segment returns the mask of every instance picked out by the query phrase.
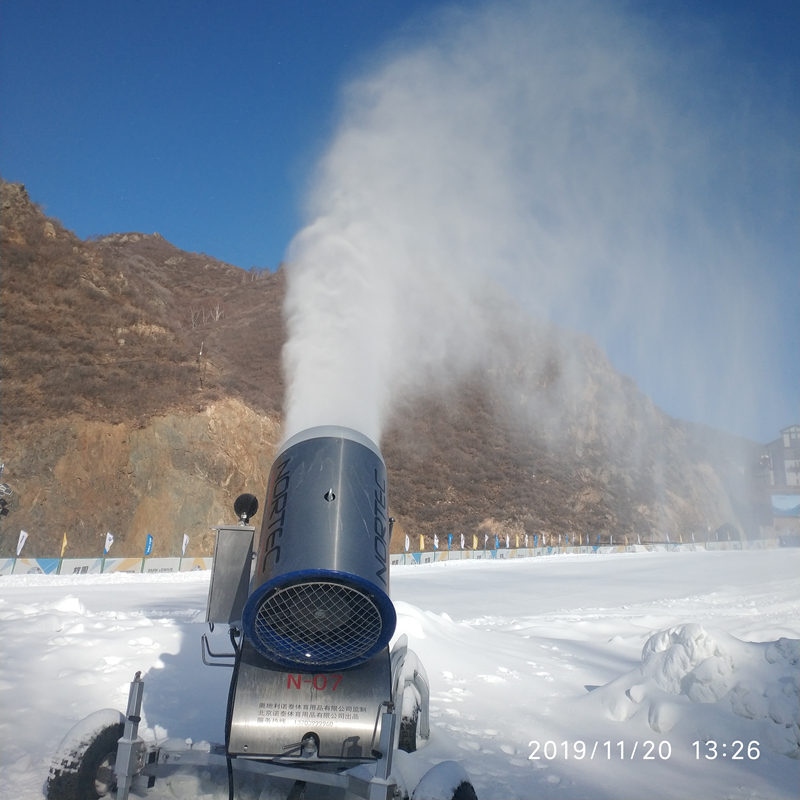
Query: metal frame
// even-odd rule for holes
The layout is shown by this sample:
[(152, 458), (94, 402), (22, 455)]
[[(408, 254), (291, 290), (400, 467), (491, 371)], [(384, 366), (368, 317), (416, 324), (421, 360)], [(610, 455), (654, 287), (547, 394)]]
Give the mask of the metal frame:
[[(145, 685), (139, 672), (131, 683), (123, 735), (119, 741), (116, 760), (117, 800), (128, 800), (132, 786), (153, 785), (155, 779), (189, 767), (226, 766), (232, 794), (234, 761), (238, 771), (255, 772), (266, 777), (294, 779), (296, 787), (305, 783), (342, 789), (347, 797), (368, 800), (391, 800), (403, 792), (392, 772), (394, 750), (398, 747), (400, 722), (406, 691), (414, 691), (414, 705), (418, 708), (417, 735), (423, 739), (429, 738), (429, 689), (425, 671), (416, 655), (408, 649), (407, 637), (401, 635), (390, 653), (387, 647), (367, 663), (341, 671), (335, 676), (346, 684), (345, 701), (364, 709), (357, 720), (335, 720), (331, 736), (296, 731), (321, 725), (316, 719), (292, 727), (259, 715), (259, 700), (267, 697), (277, 700), (297, 697), (301, 686), (313, 694), (325, 676), (288, 672), (286, 668), (268, 662), (250, 646), (240, 627), (245, 594), (242, 589), (251, 574), (253, 528), (246, 526), (219, 526), (206, 617), (211, 632), (216, 623), (227, 623), (231, 648), (230, 652), (213, 651), (206, 633), (201, 638), (201, 660), (207, 666), (232, 668), (226, 726), (226, 743), (203, 749), (148, 746), (137, 736)], [(363, 740), (355, 757), (333, 756), (335, 743)], [(241, 729), (246, 731), (261, 752), (254, 752), (242, 743)]]
[(371, 751), (371, 757), (356, 764), (347, 759), (317, 758), (312, 755), (302, 755), (302, 742), (297, 744), (301, 754), (297, 756), (269, 757), (257, 754), (231, 756), (225, 745), (213, 745), (207, 750), (147, 746), (138, 736), (144, 688), (141, 673), (137, 672), (130, 686), (123, 736), (119, 739), (115, 769), (117, 780), (117, 800), (129, 800), (130, 791), (140, 776), (148, 779), (147, 786), (151, 787), (157, 777), (164, 777), (187, 767), (229, 766), (234, 759), (239, 769), (266, 776), (343, 789), (346, 797), (356, 797), (365, 800), (393, 800), (401, 791), (392, 773), (393, 756), (399, 734), (398, 714), (402, 707), (403, 693), (412, 685), (421, 697), (418, 734), (422, 738), (429, 737), (429, 691), (423, 668), (403, 635), (390, 654), (392, 678), (392, 699), (383, 702), (375, 728), (380, 724), (380, 734), (377, 747)]

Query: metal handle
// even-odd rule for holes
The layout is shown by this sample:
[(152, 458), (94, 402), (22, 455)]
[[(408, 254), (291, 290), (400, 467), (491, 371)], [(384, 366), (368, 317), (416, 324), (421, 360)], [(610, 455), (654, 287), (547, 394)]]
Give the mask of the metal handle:
[(235, 647), (233, 652), (227, 653), (216, 653), (212, 651), (206, 633), (201, 636), (201, 646), (202, 662), (207, 666), (233, 668), (237, 655)]

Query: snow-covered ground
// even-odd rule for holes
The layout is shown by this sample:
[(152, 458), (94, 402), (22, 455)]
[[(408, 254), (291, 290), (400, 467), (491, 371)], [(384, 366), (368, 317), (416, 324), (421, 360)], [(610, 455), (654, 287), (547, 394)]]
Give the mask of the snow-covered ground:
[[(482, 800), (693, 798), (796, 800), (800, 791), (800, 549), (762, 551), (658, 552), (558, 556), (505, 561), (459, 561), (392, 568), (392, 593), (398, 612), (398, 634), (405, 633), (427, 669), (432, 686), (430, 744), (404, 760), (414, 770), (447, 758), (464, 763)], [(209, 572), (161, 575), (3, 576), (0, 587), (0, 798), (40, 799), (51, 756), (69, 727), (93, 710), (110, 706), (124, 710), (130, 679), (140, 669), (145, 680), (144, 723), (146, 736), (222, 741), (229, 671), (202, 666), (200, 648)], [(183, 783), (180, 790), (198, 798), (211, 789)]]

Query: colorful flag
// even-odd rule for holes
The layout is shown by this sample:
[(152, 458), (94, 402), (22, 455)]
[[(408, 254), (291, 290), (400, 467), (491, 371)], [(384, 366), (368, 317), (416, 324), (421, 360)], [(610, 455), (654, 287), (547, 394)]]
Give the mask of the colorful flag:
[(151, 534), (147, 534), (144, 555), (148, 556), (151, 554), (153, 546), (153, 537)]
[(111, 532), (107, 532), (105, 539), (104, 550), (104, 556), (108, 553), (110, 549), (113, 544), (114, 540), (113, 534)]
[(67, 538), (66, 532), (64, 532), (63, 537), (61, 550), (60, 557), (63, 559), (66, 548), (68, 543)]
[(438, 550), (439, 545), (439, 541), (438, 534), (434, 534), (434, 550)]

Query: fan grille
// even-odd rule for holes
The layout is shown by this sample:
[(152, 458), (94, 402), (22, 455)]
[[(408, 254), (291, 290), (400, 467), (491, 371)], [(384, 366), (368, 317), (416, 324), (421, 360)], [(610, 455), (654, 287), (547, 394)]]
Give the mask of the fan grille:
[(369, 654), (378, 642), (382, 629), (382, 619), (378, 608), (369, 595), (351, 586), (329, 581), (314, 581), (295, 584), (277, 589), (265, 597), (255, 613), (253, 632), (263, 654), (281, 661), (291, 661), (300, 666), (324, 667), (360, 658)]

